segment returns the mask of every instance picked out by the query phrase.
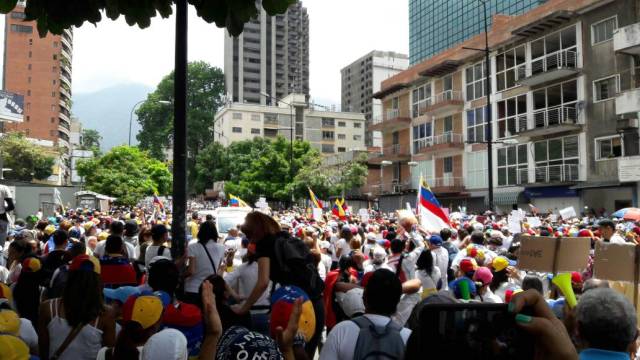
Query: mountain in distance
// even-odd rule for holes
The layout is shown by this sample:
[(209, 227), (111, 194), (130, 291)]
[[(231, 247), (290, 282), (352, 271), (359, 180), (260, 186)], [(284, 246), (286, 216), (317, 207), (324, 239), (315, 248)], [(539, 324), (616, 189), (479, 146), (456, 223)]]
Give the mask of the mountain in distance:
[[(72, 112), (74, 116), (78, 117), (84, 128), (97, 130), (102, 137), (101, 146), (101, 151), (107, 151), (115, 146), (127, 144), (128, 140), (129, 124), (132, 107), (141, 100), (145, 100), (148, 94), (154, 89), (143, 84), (131, 83), (112, 86), (90, 93), (77, 93), (73, 95), (73, 105)], [(132, 131), (132, 144), (137, 144), (136, 134), (141, 130), (134, 113)]]

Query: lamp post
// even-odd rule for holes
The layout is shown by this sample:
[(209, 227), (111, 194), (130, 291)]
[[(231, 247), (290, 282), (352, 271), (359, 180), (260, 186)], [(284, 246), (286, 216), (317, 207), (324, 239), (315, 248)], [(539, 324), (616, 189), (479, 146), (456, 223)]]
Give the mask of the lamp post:
[[(147, 101), (147, 99), (143, 99), (134, 104), (131, 110), (130, 115), (129, 127), (128, 138), (128, 146), (131, 146), (132, 124), (132, 122), (133, 114), (136, 108), (141, 104), (146, 101)], [(170, 105), (171, 103), (170, 101), (164, 100), (157, 100), (156, 102), (161, 104)]]
[[(293, 152), (294, 130), (293, 105), (278, 99), (273, 96), (269, 94), (264, 92), (260, 92), (260, 95), (264, 96), (268, 98), (284, 104), (289, 106), (290, 110), (290, 169), (289, 173), (291, 184), (293, 184), (294, 175), (293, 166)], [(291, 190), (291, 206), (293, 206), (294, 200), (294, 190), (292, 185)]]

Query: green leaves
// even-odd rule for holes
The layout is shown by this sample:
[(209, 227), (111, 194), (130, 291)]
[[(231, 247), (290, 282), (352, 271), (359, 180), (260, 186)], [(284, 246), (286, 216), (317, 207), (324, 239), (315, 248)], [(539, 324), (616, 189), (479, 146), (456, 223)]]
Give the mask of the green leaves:
[(120, 146), (111, 149), (108, 153), (101, 157), (79, 162), (77, 166), (79, 175), (84, 177), (86, 187), (90, 190), (118, 198), (117, 203), (128, 205), (134, 205), (144, 197), (152, 195), (156, 192), (161, 195), (170, 194), (172, 185), (172, 176), (165, 164), (150, 157), (148, 153), (134, 147)]
[(30, 182), (34, 179), (39, 180), (44, 180), (53, 174), (53, 168), (55, 164), (55, 150), (42, 147), (32, 144), (22, 133), (15, 132), (5, 134), (0, 140), (0, 154), (4, 160), (4, 166), (13, 169), (5, 173), (5, 178), (10, 179)]
[[(159, 14), (164, 18), (168, 18), (172, 13), (173, 0), (26, 0), (25, 12), (28, 20), (36, 20), (39, 34), (42, 38), (49, 32), (56, 34), (61, 34), (63, 30), (72, 26), (79, 27), (85, 22), (96, 24), (101, 21), (103, 12), (108, 18), (114, 20), (123, 15), (130, 26), (136, 25), (141, 28), (149, 27), (152, 18)], [(199, 17), (210, 23), (215, 23), (217, 27), (226, 27), (231, 35), (236, 36), (242, 32), (245, 23), (259, 14), (255, 0), (187, 0), (190, 4), (194, 6)], [(263, 0), (263, 7), (268, 14), (273, 15), (284, 13), (290, 5), (296, 3), (296, 0)], [(0, 0), (0, 13), (6, 14), (15, 8), (18, 0)]]

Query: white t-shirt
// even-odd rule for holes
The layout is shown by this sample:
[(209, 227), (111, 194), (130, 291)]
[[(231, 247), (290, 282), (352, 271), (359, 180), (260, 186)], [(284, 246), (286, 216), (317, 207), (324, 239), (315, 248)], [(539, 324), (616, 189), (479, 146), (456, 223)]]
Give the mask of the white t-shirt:
[(614, 233), (611, 237), (609, 242), (611, 243), (620, 244), (624, 244), (626, 243), (625, 239), (621, 237), (618, 233)]
[[(213, 268), (208, 256), (200, 242), (191, 242), (187, 248), (187, 256), (192, 259), (195, 259), (195, 268), (194, 273), (185, 280), (185, 292), (197, 293), (202, 282), (209, 276), (216, 273), (217, 269)], [(219, 266), (224, 257), (225, 247), (210, 240), (206, 245), (214, 265), (217, 267)]]
[(338, 258), (347, 255), (351, 252), (351, 247), (349, 243), (343, 238), (341, 238), (336, 242), (335, 247), (335, 252), (337, 257), (338, 251), (340, 249), (342, 249), (339, 257)]
[(10, 190), (7, 186), (3, 185), (0, 185), (0, 214), (4, 214), (6, 212), (5, 209), (5, 199), (9, 198), (13, 198), (13, 196)]
[(10, 274), (9, 270), (5, 267), (0, 265), (0, 282), (5, 283), (5, 284), (8, 283), (9, 275)]
[[(96, 246), (95, 250), (93, 252), (95, 256), (99, 258), (104, 256), (105, 252), (106, 240), (102, 240), (97, 243)], [(130, 243), (123, 240), (123, 242), (125, 245), (127, 253), (129, 260), (136, 260), (136, 254), (135, 247)]]
[(443, 247), (437, 247), (433, 249), (432, 248), (431, 252), (434, 262), (434, 266), (438, 267), (440, 271), (440, 275), (442, 279), (443, 285), (443, 289), (448, 289), (448, 281), (447, 274), (449, 258), (449, 254), (447, 250)]
[[(357, 324), (352, 321), (348, 320), (341, 322), (334, 327), (329, 334), (320, 354), (319, 360), (351, 360), (354, 355), (356, 345), (360, 330)], [(365, 316), (377, 326), (386, 326), (391, 319), (385, 316), (370, 314), (365, 314)], [(411, 334), (411, 330), (404, 328), (399, 332), (405, 344)]]
[(430, 275), (424, 270), (416, 270), (416, 276), (421, 282), (422, 288), (421, 292), (426, 292), (423, 297), (427, 294), (436, 290), (437, 292), (437, 284), (441, 278), (441, 274), (440, 269), (435, 265)]
[(172, 259), (170, 250), (167, 246), (162, 252), (162, 254), (158, 254), (158, 253), (160, 246), (154, 245), (149, 245), (146, 250), (145, 255), (145, 267), (149, 268), (149, 264), (154, 257), (159, 256), (163, 256)]
[[(246, 298), (250, 295), (258, 279), (258, 265), (255, 261), (250, 264), (245, 262), (233, 270), (235, 271), (223, 275), (225, 282), (238, 293), (239, 296)], [(264, 306), (270, 305), (269, 298), (271, 286), (270, 284), (267, 288), (256, 302), (255, 305)]]
[(19, 336), (29, 348), (32, 353), (38, 350), (38, 336), (30, 320), (24, 318), (20, 318), (20, 323)]

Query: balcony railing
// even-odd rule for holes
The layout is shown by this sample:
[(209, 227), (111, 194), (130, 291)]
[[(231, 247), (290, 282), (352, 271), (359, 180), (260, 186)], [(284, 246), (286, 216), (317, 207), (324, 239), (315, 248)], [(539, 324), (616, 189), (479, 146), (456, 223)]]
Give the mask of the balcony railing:
[(556, 107), (538, 110), (533, 113), (534, 123), (534, 128), (540, 128), (564, 124), (577, 124), (578, 122), (577, 110), (575, 106), (560, 106)]
[(279, 125), (278, 118), (274, 119), (266, 118), (265, 116), (264, 121), (264, 125), (272, 125), (276, 126)]
[(417, 104), (414, 104), (413, 109), (413, 117), (417, 117), (422, 115), (426, 113), (427, 107), (431, 105), (431, 98), (429, 98)]
[(450, 101), (462, 101), (464, 100), (462, 94), (463, 93), (459, 91), (447, 90), (432, 97), (434, 106), (435, 105), (445, 102)]
[(450, 132), (449, 132), (443, 134), (432, 136), (414, 141), (417, 145), (416, 146), (416, 151), (420, 151), (427, 148), (432, 147), (436, 145), (447, 144), (463, 144), (463, 136), (464, 135)]
[(579, 164), (562, 164), (560, 165), (536, 166), (534, 169), (534, 181), (537, 183), (568, 182), (579, 181)]
[(394, 145), (384, 147), (381, 149), (382, 151), (380, 154), (384, 156), (408, 156), (410, 153), (408, 144), (392, 144)]
[(364, 194), (371, 193), (372, 195), (389, 194), (404, 192), (412, 189), (412, 185), (411, 180), (401, 181), (396, 180), (392, 181), (385, 181), (381, 183), (375, 184), (375, 183), (363, 186), (360, 191)]
[(464, 188), (464, 178), (460, 177), (454, 177), (450, 176), (452, 177), (428, 178), (426, 179), (427, 183), (432, 189), (453, 188)]
[(384, 120), (387, 121), (396, 118), (400, 116), (400, 110), (398, 109), (387, 109), (386, 113), (384, 114), (386, 115)]
[(543, 57), (532, 60), (531, 67), (531, 76), (541, 73), (561, 68), (568, 68), (573, 69), (577, 68), (577, 52), (574, 50), (559, 50)]

